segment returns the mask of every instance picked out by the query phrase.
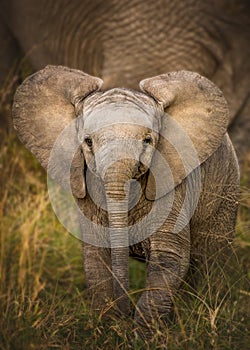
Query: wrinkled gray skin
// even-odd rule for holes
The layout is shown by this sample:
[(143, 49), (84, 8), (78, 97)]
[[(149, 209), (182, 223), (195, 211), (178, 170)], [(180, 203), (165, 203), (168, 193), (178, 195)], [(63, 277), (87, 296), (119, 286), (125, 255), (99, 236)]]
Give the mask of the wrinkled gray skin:
[(72, 2), (65, 0), (50, 1), (12, 0), (0, 0), (0, 79), (6, 80), (6, 75), (25, 54), (34, 69), (38, 70), (49, 64), (59, 64), (83, 70), (89, 74), (101, 77), (105, 82), (105, 88), (120, 87), (138, 89), (139, 81), (151, 76), (184, 69), (197, 72), (213, 81), (223, 92), (229, 104), (231, 126), (229, 131), (237, 152), (240, 157), (249, 146), (250, 120), (249, 116), (250, 110), (249, 88), (250, 84), (250, 8), (248, 0), (215, 0), (211, 1), (189, 0), (178, 1), (162, 0), (151, 1), (135, 0), (126, 1), (112, 0), (77, 0)]
[[(229, 120), (228, 106), (221, 92), (213, 83), (196, 73), (184, 71), (170, 73), (144, 80), (140, 84), (141, 92), (125, 89), (113, 89), (102, 92), (102, 80), (68, 68), (50, 66), (26, 79), (16, 92), (13, 110), (14, 126), (21, 140), (32, 152), (58, 183), (65, 184), (64, 171), (59, 171), (55, 162), (66, 164), (70, 145), (79, 147), (71, 166), (71, 187), (82, 213), (93, 222), (110, 228), (111, 249), (84, 243), (84, 262), (86, 279), (95, 310), (103, 309), (114, 297), (121, 312), (128, 315), (130, 307), (126, 294), (129, 290), (128, 271), (128, 254), (145, 259), (147, 263), (146, 287), (136, 307), (135, 319), (145, 337), (150, 338), (151, 322), (167, 316), (171, 308), (172, 298), (187, 275), (191, 259), (210, 267), (210, 258), (215, 262), (215, 252), (223, 254), (230, 247), (235, 225), (239, 180), (239, 172), (236, 157), (226, 131)], [(126, 243), (131, 227), (149, 215), (154, 204), (164, 211), (172, 197), (173, 201), (169, 214), (162, 217), (162, 212), (158, 209), (150, 219), (151, 234), (129, 248), (112, 243), (118, 238)], [(58, 136), (76, 118), (77, 122), (71, 133), (64, 137), (56, 158), (49, 164), (50, 152)], [(133, 179), (140, 184), (141, 192), (138, 202), (131, 205), (129, 198), (129, 187)], [(87, 231), (82, 223), (83, 236), (98, 237), (98, 230)], [(170, 166), (171, 176), (164, 175), (163, 160)], [(90, 192), (98, 193), (100, 207), (91, 199)], [(148, 224), (134, 233), (135, 237), (144, 234), (148, 228)], [(158, 174), (161, 181), (154, 187)], [(185, 140), (186, 135), (196, 151)], [(175, 129), (175, 123), (179, 125), (181, 129)], [(199, 197), (199, 174), (201, 185)], [(188, 193), (188, 202), (183, 202)], [(90, 180), (86, 181), (87, 172)]]

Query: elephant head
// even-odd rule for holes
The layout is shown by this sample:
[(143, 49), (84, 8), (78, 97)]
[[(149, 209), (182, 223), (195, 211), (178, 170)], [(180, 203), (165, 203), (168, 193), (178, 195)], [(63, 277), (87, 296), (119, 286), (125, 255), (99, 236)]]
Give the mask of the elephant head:
[[(219, 146), (226, 132), (228, 121), (228, 111), (226, 102), (220, 90), (211, 82), (195, 73), (184, 71), (170, 73), (144, 80), (140, 84), (141, 92), (117, 88), (105, 92), (99, 91), (103, 81), (77, 70), (61, 67), (50, 66), (26, 79), (16, 92), (13, 110), (14, 126), (21, 140), (39, 160), (44, 168), (60, 183), (65, 184), (65, 173), (60, 164), (70, 164), (70, 176), (72, 193), (78, 198), (84, 198), (88, 189), (85, 177), (86, 169), (102, 182), (106, 200), (110, 231), (112, 269), (115, 276), (113, 289), (115, 297), (120, 297), (128, 288), (128, 202), (130, 183), (146, 178), (143, 190), (147, 201), (156, 201), (165, 196), (179, 184), (197, 167), (209, 158)], [(59, 135), (62, 135), (57, 160), (48, 166), (50, 153)], [(125, 313), (128, 309), (128, 303), (123, 303), (119, 306)], [(172, 181), (168, 181), (169, 169), (171, 170)], [(185, 143), (184, 134), (188, 136), (189, 144)], [(160, 175), (161, 181), (156, 181), (157, 174)], [(181, 158), (178, 153), (181, 148)], [(163, 163), (168, 165), (167, 170)]]

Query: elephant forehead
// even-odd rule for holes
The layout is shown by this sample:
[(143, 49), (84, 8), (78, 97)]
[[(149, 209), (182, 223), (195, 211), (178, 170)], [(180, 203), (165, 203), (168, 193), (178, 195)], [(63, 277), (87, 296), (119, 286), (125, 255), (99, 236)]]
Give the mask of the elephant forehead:
[(152, 108), (144, 108), (143, 110), (135, 106), (127, 105), (126, 104), (118, 105), (114, 105), (102, 106), (101, 108), (97, 108), (88, 113), (84, 117), (84, 128), (86, 132), (96, 132), (103, 128), (112, 127), (116, 125), (122, 124), (135, 125), (142, 126), (148, 129), (157, 129), (158, 124)]
[(100, 144), (102, 141), (105, 145), (106, 142), (111, 142), (111, 141), (119, 147), (126, 147), (122, 141), (122, 140), (127, 143), (132, 142), (132, 143), (144, 139), (147, 134), (152, 130), (148, 128), (140, 125), (139, 125), (123, 123), (118, 123), (120, 124), (116, 124), (102, 128), (98, 131), (94, 133), (95, 138), (99, 140)]

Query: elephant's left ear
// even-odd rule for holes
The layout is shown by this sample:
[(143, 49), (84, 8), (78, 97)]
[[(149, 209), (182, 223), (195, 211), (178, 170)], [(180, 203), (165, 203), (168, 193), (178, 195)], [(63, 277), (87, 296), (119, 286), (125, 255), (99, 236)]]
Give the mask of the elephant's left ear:
[[(101, 88), (103, 82), (99, 78), (88, 75), (81, 71), (61, 66), (49, 66), (28, 77), (20, 86), (17, 90), (14, 98), (13, 109), (13, 119), (14, 127), (20, 139), (24, 144), (36, 157), (52, 178), (63, 187), (68, 190), (71, 188), (73, 194), (79, 198), (83, 198), (86, 193), (83, 166), (84, 168), (84, 160), (79, 148), (79, 144), (77, 130), (77, 123), (78, 109), (86, 96)], [(70, 180), (68, 175), (70, 171)]]
[[(188, 71), (180, 71), (161, 75), (141, 81), (140, 86), (141, 90), (145, 92), (155, 99), (163, 108), (165, 113), (162, 118), (162, 124), (158, 146), (151, 164), (150, 173), (147, 185), (146, 192), (147, 198), (151, 200), (159, 198), (163, 196), (179, 184), (197, 167), (209, 158), (216, 150), (220, 145), (227, 130), (229, 119), (229, 113), (227, 103), (222, 93), (212, 82), (196, 73)], [(158, 182), (155, 175), (164, 173), (164, 167), (169, 169), (172, 174), (172, 179), (165, 179), (162, 181)]]

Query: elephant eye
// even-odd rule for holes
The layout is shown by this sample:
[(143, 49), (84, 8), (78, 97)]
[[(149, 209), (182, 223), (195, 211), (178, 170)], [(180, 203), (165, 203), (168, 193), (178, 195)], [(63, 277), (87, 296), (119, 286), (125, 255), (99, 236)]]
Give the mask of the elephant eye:
[(151, 135), (150, 137), (149, 135), (145, 137), (143, 141), (143, 144), (146, 145), (152, 144), (153, 141)]
[(90, 137), (86, 137), (85, 140), (85, 142), (89, 148), (91, 148), (93, 144), (93, 142), (91, 138)]

